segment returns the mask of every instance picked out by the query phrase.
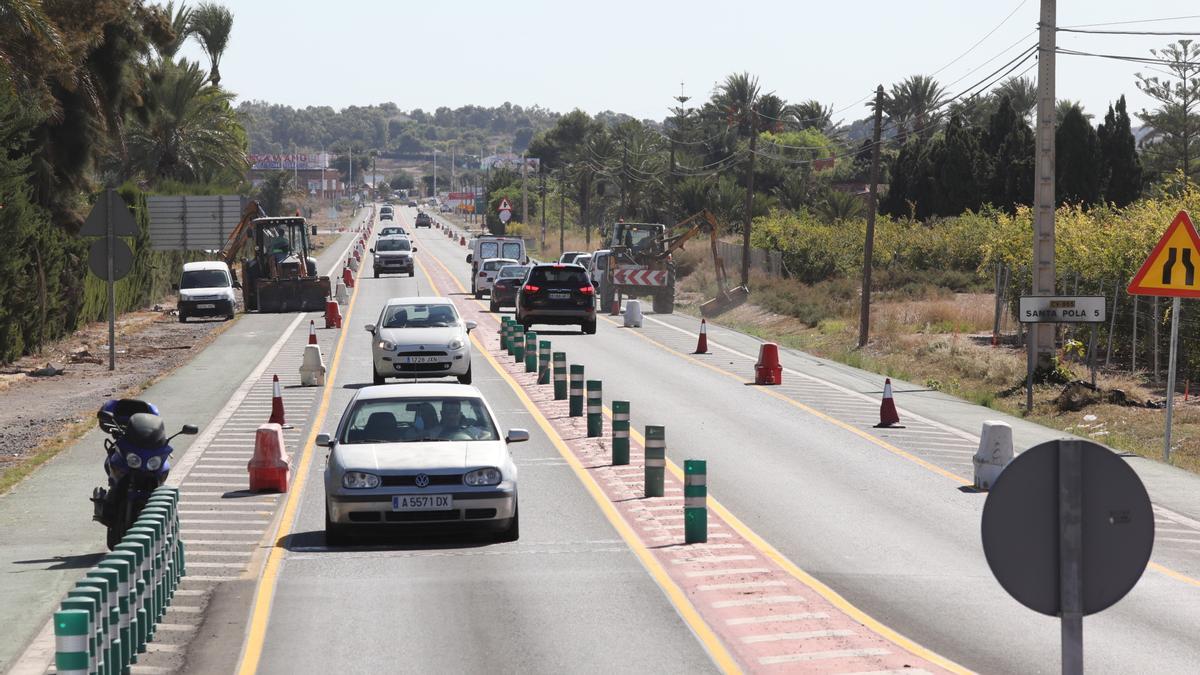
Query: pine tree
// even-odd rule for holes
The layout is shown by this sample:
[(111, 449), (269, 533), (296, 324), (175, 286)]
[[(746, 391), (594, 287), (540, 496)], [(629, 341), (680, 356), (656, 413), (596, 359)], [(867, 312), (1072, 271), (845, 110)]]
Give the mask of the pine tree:
[(983, 138), (983, 151), (990, 160), (986, 193), (988, 202), (997, 207), (1012, 212), (1020, 204), (1032, 204), (1034, 176), (1034, 135), (1028, 124), (1013, 108), (1008, 97), (1002, 97), (996, 111), (989, 120), (989, 127)]
[(1104, 200), (1117, 206), (1124, 206), (1136, 200), (1141, 194), (1143, 172), (1134, 137), (1131, 131), (1130, 119), (1127, 113), (1125, 98), (1122, 94), (1114, 106), (1110, 104), (1103, 123), (1098, 127), (1097, 134), (1100, 146), (1101, 164), (1101, 186)]
[(1064, 115), (1061, 125), (1057, 128), (1055, 138), (1055, 159), (1057, 200), (1059, 204), (1065, 203), (1091, 205), (1101, 200), (1101, 157), (1099, 141), (1096, 132), (1084, 116), (1082, 109), (1074, 105)]
[(985, 177), (978, 137), (973, 130), (964, 127), (960, 116), (953, 115), (946, 129), (944, 140), (937, 157), (931, 158), (934, 163), (934, 180), (932, 186), (934, 193), (933, 213), (943, 216), (956, 216), (969, 209), (977, 212), (982, 202), (981, 190)]

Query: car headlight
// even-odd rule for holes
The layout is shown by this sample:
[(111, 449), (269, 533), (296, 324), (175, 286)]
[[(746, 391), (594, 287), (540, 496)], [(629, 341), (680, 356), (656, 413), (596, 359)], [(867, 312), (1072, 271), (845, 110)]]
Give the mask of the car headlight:
[(135, 453), (130, 452), (125, 456), (125, 460), (128, 466), (133, 469), (137, 469), (141, 467), (142, 461), (140, 457)]
[(162, 466), (163, 462), (163, 457), (157, 455), (151, 457), (146, 461), (145, 465), (148, 470), (152, 471), (156, 471)]
[(451, 350), (459, 350), (464, 347), (464, 343), (460, 338), (455, 338), (448, 343), (447, 347)]
[(396, 349), (396, 345), (392, 342), (387, 340), (381, 340), (377, 345), (379, 349), (387, 351), (392, 351)]
[(469, 472), (464, 477), (464, 484), (471, 486), (490, 486), (499, 484), (502, 480), (503, 476), (500, 469), (489, 467)]
[(380, 485), (380, 480), (378, 476), (373, 474), (355, 471), (348, 471), (343, 476), (343, 487), (351, 489), (366, 489), (375, 488)]

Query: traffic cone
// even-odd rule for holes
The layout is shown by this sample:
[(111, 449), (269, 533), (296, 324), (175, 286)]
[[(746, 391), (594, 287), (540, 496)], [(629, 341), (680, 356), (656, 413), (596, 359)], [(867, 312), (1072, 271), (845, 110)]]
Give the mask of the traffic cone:
[(904, 428), (900, 423), (899, 415), (894, 402), (892, 386), (888, 377), (885, 382), (880, 411), (880, 423), (874, 426), (877, 428)]
[(307, 344), (314, 345), (318, 344), (314, 320), (310, 320), (310, 327)]
[(272, 396), (272, 408), (270, 417), (268, 423), (278, 424), (282, 426), (286, 425), (285, 419), (281, 385), (277, 375), (273, 375)]
[(326, 301), (325, 322), (325, 328), (342, 328), (342, 318), (340, 314), (340, 309), (339, 304), (336, 299), (331, 299)]
[(708, 354), (706, 321), (702, 317), (702, 320), (699, 331), (697, 346), (694, 354)]
[(248, 463), (249, 487), (250, 491), (265, 491), (288, 492), (289, 464), (283, 439), (282, 428), (279, 424), (267, 423), (259, 427), (256, 431), (254, 454)]

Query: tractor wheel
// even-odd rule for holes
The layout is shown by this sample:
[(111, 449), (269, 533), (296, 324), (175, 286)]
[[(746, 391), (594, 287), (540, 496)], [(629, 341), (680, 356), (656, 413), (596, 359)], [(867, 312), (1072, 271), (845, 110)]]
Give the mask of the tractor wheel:
[(652, 305), (654, 313), (659, 314), (669, 314), (673, 313), (674, 305), (674, 288), (670, 288), (654, 295)]

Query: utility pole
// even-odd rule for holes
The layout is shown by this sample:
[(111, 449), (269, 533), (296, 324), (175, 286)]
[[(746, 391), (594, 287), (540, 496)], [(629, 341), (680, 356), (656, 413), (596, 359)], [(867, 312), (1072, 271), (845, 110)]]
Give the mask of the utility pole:
[(544, 253), (545, 248), (547, 230), (546, 209), (546, 178), (543, 165), (539, 164), (539, 191), (541, 199), (541, 248)]
[(350, 145), (349, 152), (349, 188), (352, 192), (352, 194), (355, 192), (353, 186), (353, 147)]
[(877, 189), (879, 170), (884, 88), (878, 84), (876, 92), (872, 152), (871, 159), (867, 222), (864, 246), (864, 258), (862, 278), (860, 321), (860, 329), (857, 347), (865, 347), (869, 339), (870, 327), (870, 308), (872, 285), (873, 244), (877, 207)]
[(437, 192), (436, 188), (437, 186), (437, 165), (436, 158), (437, 150), (433, 148), (433, 181), (431, 194), (430, 196), (436, 198)]
[(527, 178), (527, 152), (523, 152), (521, 158), (522, 162), (521, 167), (522, 189), (522, 217), (521, 222), (524, 224), (528, 222), (528, 201)]
[(565, 249), (565, 168), (560, 168), (559, 176), (560, 208), (560, 255)]
[[(1037, 123), (1036, 127), (1033, 264), (1033, 295), (1038, 296), (1054, 295), (1056, 291), (1055, 256), (1055, 67), (1056, 45), (1056, 0), (1040, 0)], [(1045, 368), (1050, 365), (1054, 354), (1055, 323), (1031, 323), (1033, 339), (1029, 341), (1029, 368)], [(1027, 404), (1031, 404), (1032, 391), (1027, 393)], [(1032, 412), (1027, 406), (1026, 413)]]
[(751, 234), (753, 211), (754, 181), (754, 173), (756, 150), (757, 130), (758, 124), (756, 107), (748, 112), (751, 116), (750, 127), (750, 134), (746, 196), (745, 200), (745, 212), (743, 230), (743, 248), (741, 278), (741, 286), (748, 286), (751, 255)]

